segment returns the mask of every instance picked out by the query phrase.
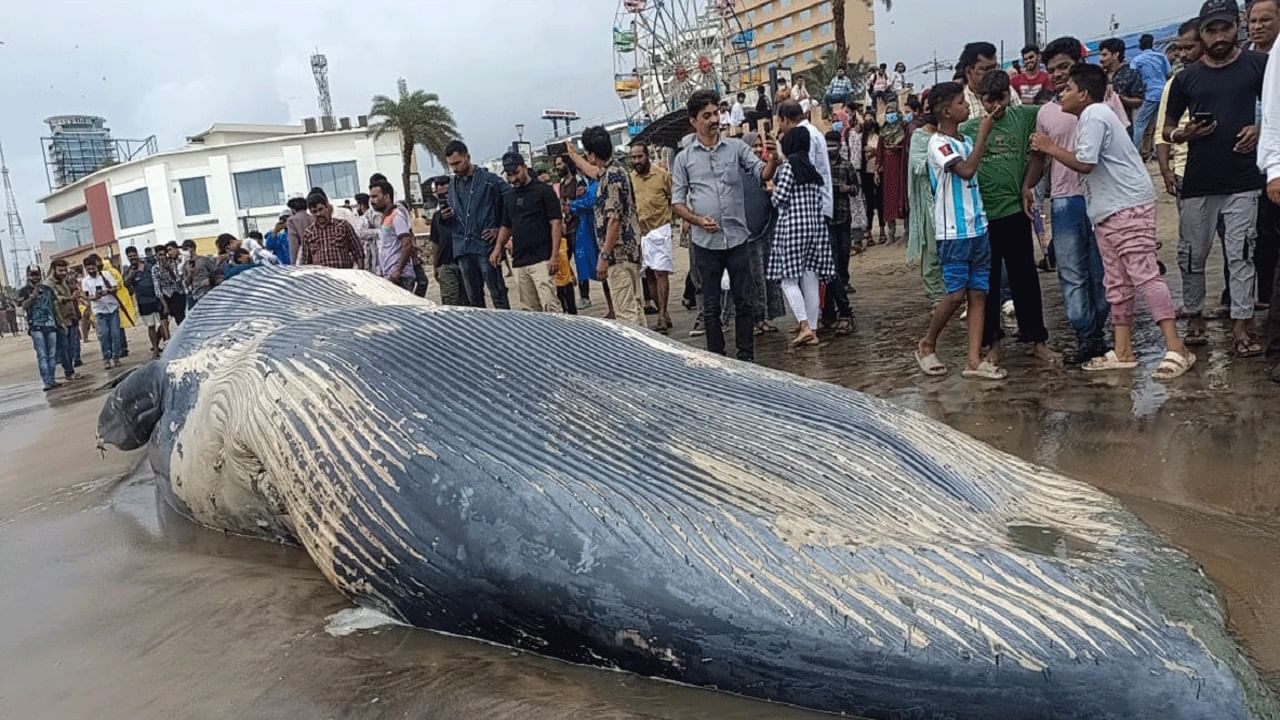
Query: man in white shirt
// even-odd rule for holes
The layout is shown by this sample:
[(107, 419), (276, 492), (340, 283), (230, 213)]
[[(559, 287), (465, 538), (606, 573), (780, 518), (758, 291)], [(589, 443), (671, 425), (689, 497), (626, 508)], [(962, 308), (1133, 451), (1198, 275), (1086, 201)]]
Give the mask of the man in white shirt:
[(370, 196), (366, 193), (357, 193), (355, 197), (357, 205), (357, 220), (354, 228), (365, 250), (365, 269), (373, 273), (378, 273), (378, 242), (382, 221), (382, 213), (372, 209), (370, 205)]
[[(1271, 203), (1280, 204), (1280, 62), (1276, 61), (1280, 53), (1270, 53), (1267, 61), (1262, 96), (1262, 119), (1257, 154), (1257, 162), (1266, 179), (1266, 196)], [(1266, 354), (1271, 363), (1269, 374), (1273, 381), (1280, 383), (1280, 310), (1276, 310), (1274, 305), (1268, 316), (1266, 346)], [(1280, 272), (1276, 272), (1273, 282), (1272, 299), (1274, 304), (1280, 296)]]
[(85, 258), (83, 265), (86, 274), (81, 281), (81, 288), (95, 317), (99, 340), (102, 350), (105, 368), (120, 367), (120, 360), (122, 331), (119, 316), (120, 304), (116, 296), (117, 284), (102, 271), (102, 265), (100, 257), (94, 253)]
[(823, 213), (827, 219), (833, 218), (834, 206), (833, 186), (830, 161), (826, 151), (825, 134), (810, 123), (805, 115), (800, 103), (794, 100), (788, 100), (778, 105), (776, 112), (778, 116), (778, 132), (779, 138), (794, 127), (805, 127), (810, 133), (811, 143), (809, 153), (811, 162), (822, 177), (824, 186)]
[(730, 122), (732, 127), (740, 129), (746, 120), (745, 114), (744, 103), (747, 95), (744, 92), (737, 93), (735, 101), (730, 110)]

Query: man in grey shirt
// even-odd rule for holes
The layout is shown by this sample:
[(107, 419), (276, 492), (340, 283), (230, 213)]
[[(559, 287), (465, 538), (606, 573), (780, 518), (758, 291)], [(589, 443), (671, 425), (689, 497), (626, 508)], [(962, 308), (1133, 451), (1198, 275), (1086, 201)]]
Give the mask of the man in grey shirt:
[(691, 225), (694, 256), (702, 287), (702, 317), (706, 332), (707, 350), (725, 355), (725, 339), (720, 320), (721, 303), (719, 290), (723, 273), (728, 271), (735, 307), (735, 341), (738, 360), (750, 361), (754, 358), (753, 335), (753, 313), (748, 310), (754, 306), (747, 240), (750, 234), (746, 220), (744, 186), (746, 182), (766, 182), (772, 179), (777, 163), (777, 151), (771, 151), (767, 163), (757, 158), (742, 140), (721, 137), (719, 122), (719, 95), (712, 90), (700, 90), (692, 94), (687, 104), (690, 121), (696, 132), (695, 140), (677, 155), (672, 164), (672, 199), (674, 213)]

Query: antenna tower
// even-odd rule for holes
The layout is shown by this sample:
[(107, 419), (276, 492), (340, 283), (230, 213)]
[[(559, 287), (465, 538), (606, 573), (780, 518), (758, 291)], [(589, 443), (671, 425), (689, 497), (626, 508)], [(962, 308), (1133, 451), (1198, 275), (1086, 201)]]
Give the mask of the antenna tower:
[(328, 66), (326, 56), (317, 51), (310, 58), (311, 66), (316, 83), (318, 95), (318, 104), (321, 117), (321, 125), (324, 130), (331, 130), (334, 126), (334, 118), (327, 71)]
[[(29, 250), (26, 246), (25, 239), (25, 233), (12, 187), (8, 168), (4, 158), (2, 146), (0, 146), (0, 175), (3, 179), (5, 198), (7, 227), (12, 258), (12, 266), (8, 271), (13, 275), (6, 274), (4, 280), (8, 282), (12, 281), (15, 287), (20, 283), (22, 268), (19, 259), (19, 252), (29, 255)], [(0, 260), (0, 270), (4, 269)]]

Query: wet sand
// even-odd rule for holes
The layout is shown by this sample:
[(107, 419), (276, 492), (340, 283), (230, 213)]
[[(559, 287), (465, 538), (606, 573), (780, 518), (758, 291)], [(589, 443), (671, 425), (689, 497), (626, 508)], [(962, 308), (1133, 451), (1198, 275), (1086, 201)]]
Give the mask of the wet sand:
[[(252, 717), (257, 718), (802, 718), (822, 715), (570, 665), (471, 641), (402, 628), (385, 628), (336, 639), (325, 632), (326, 616), (348, 607), (301, 551), (196, 528), (158, 503), (146, 469), (134, 472), (140, 453), (98, 452), (92, 439), (105, 373), (45, 398), (34, 378), (33, 356), (27, 338), (2, 338), (0, 347), (0, 609), (0, 716), (78, 718)], [(1211, 342), (1191, 376), (1167, 388), (1139, 373), (1102, 378), (1038, 368), (1015, 341), (1006, 346), (1011, 380), (995, 385), (954, 378), (926, 379), (917, 372), (910, 352), (928, 317), (916, 272), (902, 266), (903, 245), (876, 248), (853, 261), (858, 332), (815, 349), (787, 351), (783, 333), (762, 338), (757, 357), (764, 364), (866, 391), (930, 415), (1012, 454), (1040, 463), (1113, 493), (1171, 542), (1185, 549), (1203, 565), (1226, 599), (1233, 626), (1263, 672), (1280, 684), (1280, 568), (1280, 440), (1271, 428), (1280, 420), (1280, 388), (1265, 380), (1263, 361), (1229, 358), (1226, 323), (1212, 325)], [(1052, 344), (1071, 346), (1054, 275), (1040, 274)], [(953, 366), (960, 361), (963, 332), (958, 325), (944, 333), (940, 355)], [(1136, 338), (1148, 367), (1159, 357), (1159, 336), (1148, 330)], [(686, 337), (693, 318), (673, 300), (678, 338), (700, 347), (703, 339)], [(1171, 232), (1163, 227), (1164, 261), (1174, 269)], [(1210, 275), (1211, 297), (1222, 284), (1216, 257)], [(83, 349), (88, 370), (99, 368), (92, 342)], [(146, 341), (137, 330), (130, 336), (136, 352)], [(1173, 210), (1164, 204), (1160, 220), (1169, 223)], [(1177, 296), (1176, 268), (1169, 279)]]

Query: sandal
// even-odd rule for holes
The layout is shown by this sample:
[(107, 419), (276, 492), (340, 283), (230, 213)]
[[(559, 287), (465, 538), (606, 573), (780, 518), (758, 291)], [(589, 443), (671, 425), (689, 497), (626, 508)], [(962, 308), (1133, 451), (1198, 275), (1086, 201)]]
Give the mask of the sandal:
[(922, 372), (927, 376), (936, 377), (948, 374), (948, 368), (940, 360), (935, 353), (931, 353), (925, 356), (921, 355), (918, 347), (915, 353), (915, 359)]
[(963, 377), (972, 379), (995, 380), (1003, 380), (1007, 378), (1008, 374), (1006, 370), (993, 364), (987, 360), (983, 360), (976, 369), (972, 369), (966, 368), (962, 373)]
[(801, 334), (794, 338), (790, 345), (794, 348), (804, 346), (813, 346), (819, 344), (820, 342), (815, 332), (811, 330), (810, 332)]
[(763, 323), (757, 323), (753, 329), (753, 336), (760, 336), (764, 335), (766, 331)]
[(1256, 357), (1262, 355), (1264, 351), (1263, 346), (1250, 336), (1249, 338), (1234, 340), (1232, 350), (1233, 356), (1237, 358), (1247, 358)]
[(1158, 381), (1170, 381), (1182, 376), (1195, 365), (1196, 357), (1193, 353), (1187, 352), (1185, 356), (1173, 351), (1168, 351), (1152, 374), (1152, 378)]
[(761, 324), (763, 328), (765, 333), (775, 333), (779, 332), (779, 329), (769, 321), (763, 321)]
[(838, 336), (846, 336), (854, 333), (855, 325), (852, 318), (840, 318), (833, 324), (834, 334)]
[(1125, 361), (1120, 359), (1114, 350), (1110, 350), (1103, 356), (1093, 358), (1085, 362), (1081, 366), (1082, 370), (1089, 372), (1098, 372), (1122, 370), (1128, 370), (1136, 368), (1139, 364), (1136, 360), (1132, 361)]

